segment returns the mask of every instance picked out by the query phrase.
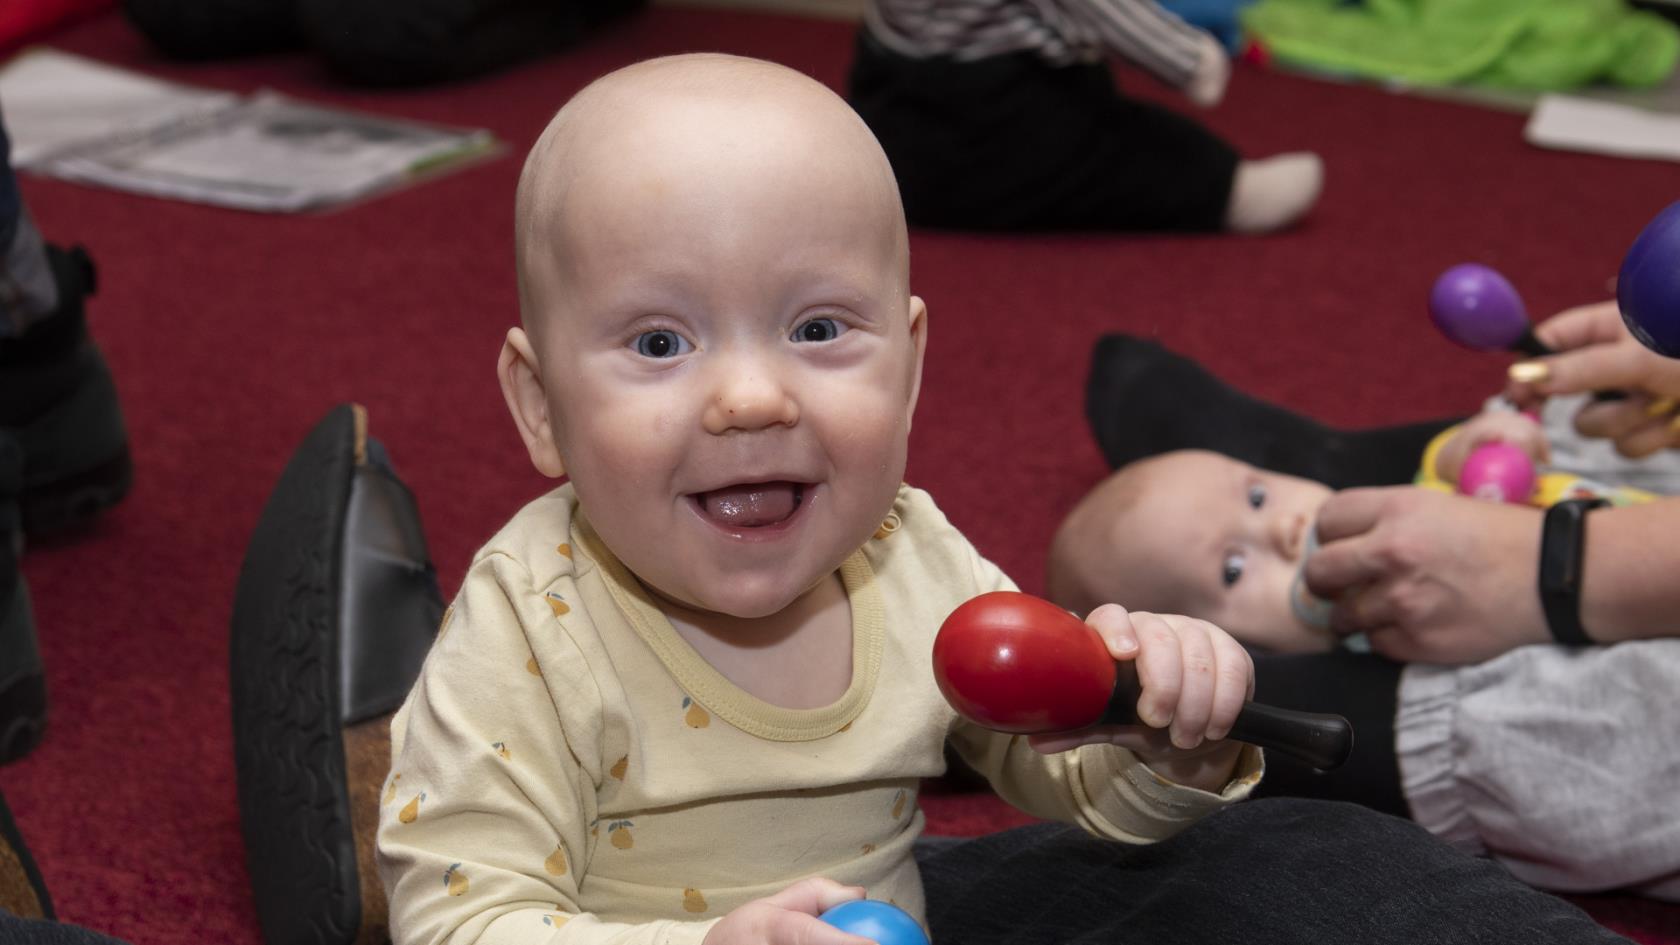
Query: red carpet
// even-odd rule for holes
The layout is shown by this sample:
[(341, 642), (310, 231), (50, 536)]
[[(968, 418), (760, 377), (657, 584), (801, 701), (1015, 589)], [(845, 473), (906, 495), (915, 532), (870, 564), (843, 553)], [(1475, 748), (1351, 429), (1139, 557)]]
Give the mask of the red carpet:
[[(470, 85), (401, 93), (345, 92), (302, 57), (184, 68), (156, 61), (119, 19), (104, 15), (53, 39), (67, 48), (198, 84), (281, 92), (414, 118), (491, 128), (512, 145), (508, 157), (333, 215), (271, 219), (28, 179), (25, 196), (49, 239), (88, 244), (103, 272), (91, 319), (119, 380), (135, 446), (135, 493), (89, 535), (25, 554), (51, 682), (52, 716), (46, 744), (0, 778), (65, 918), (146, 945), (257, 942), (235, 809), (227, 685), (227, 617), (243, 547), (266, 493), (295, 442), (335, 402), (361, 400), (418, 497), (446, 589), (453, 590), (474, 548), (544, 483), (530, 471), (491, 374), (502, 332), (517, 318), (511, 258), (511, 201), (521, 157), (555, 107), (594, 75), (646, 56), (711, 48), (778, 60), (839, 87), (850, 54), (851, 28), (838, 23), (661, 8), (570, 55)], [(1310, 146), (1326, 156), (1329, 187), (1310, 226), (1275, 238), (981, 237), (919, 232), (913, 238), (915, 288), (931, 306), (931, 342), (910, 470), (976, 543), (1030, 590), (1038, 588), (1046, 544), (1061, 514), (1105, 471), (1081, 418), (1081, 388), (1092, 338), (1114, 328), (1158, 335), (1244, 387), (1342, 424), (1396, 421), (1471, 409), (1500, 382), (1502, 360), (1452, 349), (1429, 328), (1422, 306), (1431, 279), (1449, 264), (1476, 259), (1504, 270), (1538, 313), (1602, 297), (1632, 236), (1680, 190), (1675, 165), (1533, 151), (1520, 141), (1521, 117), (1238, 68), (1227, 101), (1207, 119), (1252, 155)], [(1602, 920), (1644, 942), (1680, 943), (1680, 910), (1612, 896), (1583, 900)], [(928, 803), (936, 829), (972, 834), (1007, 821), (990, 802), (941, 795)]]

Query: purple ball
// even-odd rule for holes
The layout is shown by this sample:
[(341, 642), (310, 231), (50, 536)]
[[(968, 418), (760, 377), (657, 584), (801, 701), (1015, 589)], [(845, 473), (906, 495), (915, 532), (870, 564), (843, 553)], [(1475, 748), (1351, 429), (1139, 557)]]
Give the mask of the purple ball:
[(1525, 308), (1515, 288), (1498, 271), (1473, 262), (1450, 267), (1438, 277), (1430, 292), (1429, 309), (1431, 318), (1439, 330), (1453, 341), (1472, 350), (1485, 351), (1509, 350), (1521, 338), (1529, 326)]
[(824, 912), (819, 919), (844, 931), (874, 940), (881, 945), (930, 945), (927, 937), (916, 920), (903, 910), (885, 901), (863, 899), (846, 902)]
[(1680, 201), (1663, 209), (1638, 235), (1623, 260), (1617, 279), (1617, 300), (1624, 322), (1634, 337), (1651, 350), (1671, 358), (1680, 357)]
[(1458, 492), (1469, 496), (1516, 504), (1526, 504), (1535, 492), (1537, 477), (1533, 463), (1525, 452), (1515, 445), (1501, 442), (1492, 442), (1476, 447), (1466, 459), (1458, 481)]

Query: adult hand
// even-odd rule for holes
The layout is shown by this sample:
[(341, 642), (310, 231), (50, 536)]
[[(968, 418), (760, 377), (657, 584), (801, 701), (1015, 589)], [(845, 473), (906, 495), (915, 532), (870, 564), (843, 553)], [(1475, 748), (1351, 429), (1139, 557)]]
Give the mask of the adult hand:
[(1621, 390), (1629, 394), (1624, 400), (1588, 402), (1575, 416), (1575, 426), (1583, 436), (1611, 439), (1619, 453), (1636, 459), (1680, 444), (1680, 422), (1674, 411), (1680, 404), (1680, 361), (1663, 357), (1642, 346), (1627, 330), (1614, 300), (1571, 309), (1545, 321), (1535, 329), (1536, 337), (1559, 353), (1514, 365), (1506, 396), (1519, 405), (1533, 408), (1549, 396), (1599, 390)]
[(1396, 661), (1456, 664), (1482, 661), (1524, 644), (1547, 642), (1550, 638), (1538, 597), (1537, 582), (1541, 511), (1404, 486), (1346, 490), (1330, 497), (1318, 513), (1317, 532), (1321, 547), (1306, 563), (1305, 580), (1314, 594), (1334, 601), (1330, 627), (1339, 634), (1365, 633), (1375, 651)]

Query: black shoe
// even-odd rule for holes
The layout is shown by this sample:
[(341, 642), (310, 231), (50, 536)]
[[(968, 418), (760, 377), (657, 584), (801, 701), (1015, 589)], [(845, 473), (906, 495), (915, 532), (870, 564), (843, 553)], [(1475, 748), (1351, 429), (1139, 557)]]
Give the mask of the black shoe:
[(4, 797), (0, 795), (0, 914), (8, 913), (23, 919), (51, 919), (55, 916), (52, 904), (44, 883), (5, 802)]
[(25, 461), (20, 501), (24, 531), (37, 536), (82, 525), (126, 495), (133, 477), (126, 433), (115, 386), (104, 358), (87, 331), (83, 301), (96, 291), (96, 270), (83, 248), (62, 249), (48, 244), (48, 260), (59, 292), (59, 308), (17, 338), (0, 341), (0, 426), (21, 444)]
[(22, 454), (15, 441), (0, 430), (0, 765), (22, 758), (40, 742), (46, 723), (46, 688), (28, 595), (19, 567), (23, 536), (18, 515), (17, 496), (21, 483)]
[(367, 436), (365, 410), (354, 404), (332, 410), (304, 439), (280, 477), (253, 532), (239, 577), (231, 622), (231, 687), (239, 808), (258, 915), (265, 942), (293, 945), (346, 945), (383, 936), (388, 909), (371, 857), (382, 783), (390, 768), (389, 719), (413, 685), (444, 611), (413, 497), (393, 472), (381, 444)]

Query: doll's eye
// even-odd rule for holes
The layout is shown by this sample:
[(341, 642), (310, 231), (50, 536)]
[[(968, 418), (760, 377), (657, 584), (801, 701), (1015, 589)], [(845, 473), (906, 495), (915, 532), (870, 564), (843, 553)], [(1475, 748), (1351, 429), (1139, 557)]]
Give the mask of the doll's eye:
[(1245, 556), (1240, 553), (1227, 554), (1222, 563), (1221, 580), (1224, 587), (1230, 587), (1239, 581), (1242, 576), (1245, 565)]
[(831, 341), (845, 331), (845, 327), (831, 318), (814, 318), (804, 322), (795, 328), (791, 339), (796, 342), (822, 342)]
[(1251, 507), (1255, 509), (1259, 509), (1263, 507), (1267, 496), (1265, 486), (1261, 484), (1254, 484), (1249, 487), (1248, 492), (1248, 501)]
[(662, 359), (674, 357), (692, 350), (692, 346), (678, 333), (668, 330), (657, 330), (642, 333), (636, 337), (633, 344), (638, 354), (649, 358)]

